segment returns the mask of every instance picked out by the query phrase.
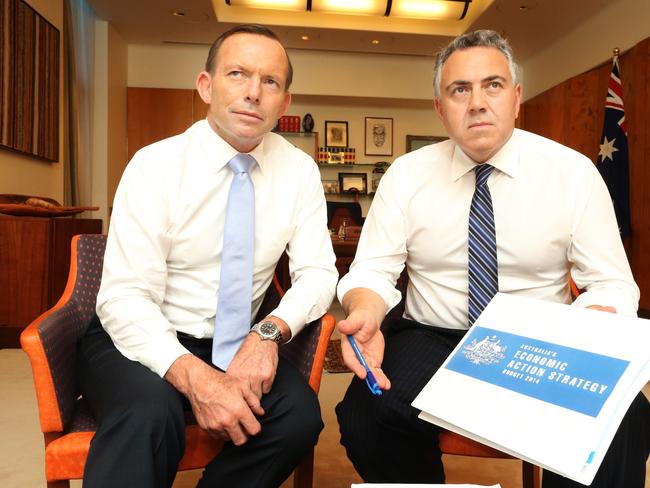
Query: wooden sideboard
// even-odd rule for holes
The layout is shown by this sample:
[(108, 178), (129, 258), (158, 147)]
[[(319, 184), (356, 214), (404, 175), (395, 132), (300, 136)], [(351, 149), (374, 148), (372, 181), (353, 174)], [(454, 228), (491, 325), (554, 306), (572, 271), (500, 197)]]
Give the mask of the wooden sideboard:
[(19, 347), (19, 335), (24, 328), (39, 315), (56, 303), (63, 292), (67, 281), (70, 258), (70, 241), (74, 235), (83, 233), (96, 234), (102, 232), (102, 221), (98, 219), (89, 219), (65, 217), (57, 218), (48, 218), (0, 215), (0, 347)]

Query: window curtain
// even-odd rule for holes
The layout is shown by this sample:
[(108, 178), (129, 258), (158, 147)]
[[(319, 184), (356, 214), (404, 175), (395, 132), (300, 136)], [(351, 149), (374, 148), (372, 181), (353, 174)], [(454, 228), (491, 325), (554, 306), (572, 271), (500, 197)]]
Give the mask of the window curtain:
[(94, 76), (95, 14), (85, 0), (65, 0), (64, 30), (65, 34), (65, 70), (67, 127), (64, 154), (64, 199), (66, 205), (85, 206), (91, 205), (92, 185), (92, 160), (93, 108)]

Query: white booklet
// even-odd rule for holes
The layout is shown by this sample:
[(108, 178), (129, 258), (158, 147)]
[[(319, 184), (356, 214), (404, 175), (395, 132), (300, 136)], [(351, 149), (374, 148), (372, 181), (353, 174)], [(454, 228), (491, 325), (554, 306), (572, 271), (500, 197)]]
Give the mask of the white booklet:
[(421, 412), (420, 418), (587, 485), (591, 483), (620, 423), (630, 404), (650, 378), (650, 321), (560, 304), (502, 294), (497, 294), (467, 334), (412, 403)]

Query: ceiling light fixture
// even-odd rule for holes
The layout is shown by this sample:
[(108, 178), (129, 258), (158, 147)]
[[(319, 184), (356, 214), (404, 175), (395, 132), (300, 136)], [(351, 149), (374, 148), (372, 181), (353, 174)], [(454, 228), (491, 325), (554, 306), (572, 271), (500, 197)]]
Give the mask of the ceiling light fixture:
[(303, 11), (359, 15), (444, 20), (462, 20), (467, 14), (471, 0), (224, 0), (227, 6), (280, 10)]

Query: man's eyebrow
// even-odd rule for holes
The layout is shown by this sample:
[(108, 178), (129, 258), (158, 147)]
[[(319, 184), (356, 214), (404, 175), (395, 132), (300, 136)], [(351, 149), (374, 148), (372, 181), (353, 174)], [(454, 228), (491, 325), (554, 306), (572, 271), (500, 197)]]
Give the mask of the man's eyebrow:
[(506, 78), (500, 75), (491, 75), (493, 76), (489, 76), (483, 79), (482, 82), (489, 82), (498, 80), (499, 81), (505, 82), (507, 81)]

